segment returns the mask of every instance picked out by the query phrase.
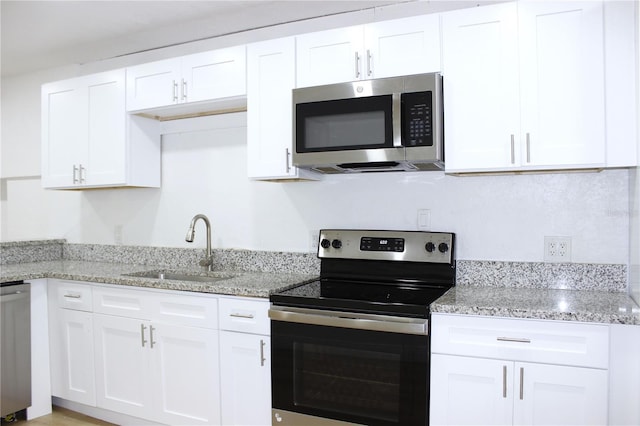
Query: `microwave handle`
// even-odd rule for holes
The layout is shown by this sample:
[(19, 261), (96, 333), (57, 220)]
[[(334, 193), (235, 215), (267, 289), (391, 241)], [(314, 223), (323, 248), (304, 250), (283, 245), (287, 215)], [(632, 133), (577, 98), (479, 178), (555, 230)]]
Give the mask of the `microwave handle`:
[(400, 93), (392, 93), (392, 118), (393, 146), (396, 147), (403, 147), (402, 134), (402, 115), (404, 115), (402, 110), (401, 95)]

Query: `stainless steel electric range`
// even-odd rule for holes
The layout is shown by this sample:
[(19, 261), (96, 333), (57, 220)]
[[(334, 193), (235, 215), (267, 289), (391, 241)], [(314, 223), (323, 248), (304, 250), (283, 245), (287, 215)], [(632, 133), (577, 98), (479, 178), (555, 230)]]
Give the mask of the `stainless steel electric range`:
[(429, 305), (455, 285), (455, 234), (441, 232), (354, 230), (320, 230), (318, 255), (321, 260), (320, 279), (271, 295), (272, 391), (272, 425), (335, 425), (354, 424), (377, 425), (427, 425), (429, 392)]

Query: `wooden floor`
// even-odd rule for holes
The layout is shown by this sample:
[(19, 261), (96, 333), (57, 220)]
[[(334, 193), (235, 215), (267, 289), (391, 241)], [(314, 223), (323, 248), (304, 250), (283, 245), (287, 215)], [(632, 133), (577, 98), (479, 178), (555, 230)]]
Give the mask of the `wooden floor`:
[(22, 426), (26, 425), (35, 426), (84, 426), (88, 425), (113, 426), (113, 424), (92, 418), (82, 414), (78, 413), (59, 407), (54, 406), (52, 414), (40, 417), (29, 421), (23, 420), (19, 420), (15, 422), (8, 423), (2, 422), (2, 426)]

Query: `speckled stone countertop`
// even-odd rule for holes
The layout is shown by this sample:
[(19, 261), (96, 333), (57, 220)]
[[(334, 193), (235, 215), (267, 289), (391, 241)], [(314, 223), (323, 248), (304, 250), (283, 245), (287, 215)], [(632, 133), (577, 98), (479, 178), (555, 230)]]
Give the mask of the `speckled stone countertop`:
[(599, 323), (640, 325), (640, 309), (626, 293), (597, 291), (550, 289), (510, 288), (456, 286), (430, 305), (431, 313), (443, 313), (556, 320), (592, 322)]
[[(149, 265), (145, 265), (67, 260), (60, 260), (3, 265), (0, 269), (0, 282), (46, 278), (52, 278), (99, 283), (104, 283), (172, 290), (267, 298), (270, 294), (316, 278), (316, 275), (291, 273), (234, 271), (215, 271), (210, 275), (230, 277), (218, 281), (208, 282), (199, 282), (175, 280), (165, 280), (123, 275), (148, 271), (167, 271), (169, 268), (160, 268)], [(178, 272), (200, 275), (209, 275), (201, 268), (193, 269), (179, 268)]]

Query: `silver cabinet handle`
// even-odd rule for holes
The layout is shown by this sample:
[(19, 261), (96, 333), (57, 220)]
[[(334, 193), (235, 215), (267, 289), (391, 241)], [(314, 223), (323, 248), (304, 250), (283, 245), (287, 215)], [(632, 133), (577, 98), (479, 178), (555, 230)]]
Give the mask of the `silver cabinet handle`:
[(526, 148), (527, 162), (529, 163), (531, 162), (530, 149), (530, 133), (526, 133)]
[(355, 52), (355, 75), (356, 79), (359, 79), (360, 77), (360, 56), (358, 52)]
[(79, 183), (79, 180), (77, 176), (78, 172), (78, 168), (74, 163), (73, 168), (73, 184), (75, 184)]
[(526, 338), (520, 338), (502, 337), (497, 337), (497, 341), (511, 342), (526, 343), (531, 343), (531, 340)]
[(174, 79), (173, 81), (173, 102), (176, 103), (178, 102), (178, 84)]
[(253, 319), (255, 315), (251, 314), (247, 314), (231, 313), (230, 316), (233, 317), (238, 318)]
[(507, 367), (505, 364), (503, 367), (503, 398), (506, 398), (507, 396)]
[(150, 348), (153, 348), (156, 343), (154, 340), (153, 333), (155, 329), (153, 326), (150, 326)]
[(264, 349), (266, 344), (264, 340), (262, 338), (260, 341), (260, 350), (261, 366), (264, 366), (265, 364), (266, 359), (264, 355)]
[(86, 168), (81, 165), (83, 164), (80, 164), (78, 169), (79, 183), (85, 183), (86, 181)]
[(515, 135), (513, 134), (511, 134), (511, 164), (515, 164)]
[(372, 57), (371, 53), (369, 49), (367, 49), (367, 74), (368, 76), (372, 76), (372, 72), (373, 74), (371, 63), (372, 65)]
[(66, 294), (62, 297), (67, 298), (80, 299), (81, 297), (81, 295), (79, 294)]
[(183, 79), (182, 82), (182, 99), (185, 103), (187, 100), (187, 81)]
[(141, 344), (143, 348), (147, 342), (147, 340), (145, 340), (145, 332), (146, 326), (143, 324), (140, 325), (141, 331)]
[(290, 153), (289, 148), (286, 148), (285, 151), (285, 158), (286, 172), (287, 174), (290, 173), (291, 169), (290, 163), (289, 161), (290, 157)]
[(522, 366), (520, 369), (520, 390), (519, 399), (522, 400), (523, 400), (523, 396), (524, 386), (523, 382), (524, 376), (524, 369)]

